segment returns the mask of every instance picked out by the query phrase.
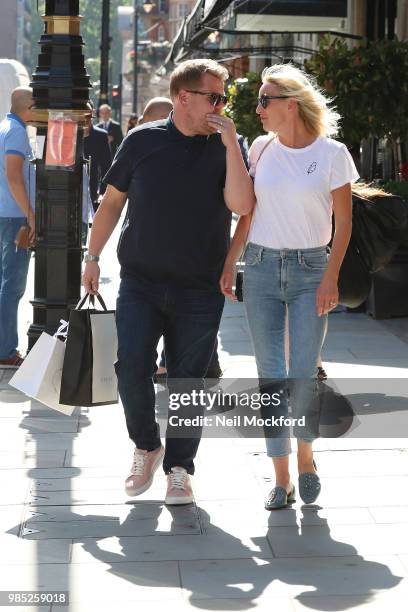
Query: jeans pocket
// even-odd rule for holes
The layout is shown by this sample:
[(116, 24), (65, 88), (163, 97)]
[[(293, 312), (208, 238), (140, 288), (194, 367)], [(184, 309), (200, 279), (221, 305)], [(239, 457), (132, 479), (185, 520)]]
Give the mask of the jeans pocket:
[(310, 270), (322, 271), (326, 269), (328, 261), (328, 257), (327, 253), (319, 253), (317, 254), (302, 254), (301, 262), (301, 266), (305, 269)]
[(246, 266), (254, 266), (260, 263), (260, 247), (257, 247), (253, 245), (249, 244), (247, 247), (243, 258)]

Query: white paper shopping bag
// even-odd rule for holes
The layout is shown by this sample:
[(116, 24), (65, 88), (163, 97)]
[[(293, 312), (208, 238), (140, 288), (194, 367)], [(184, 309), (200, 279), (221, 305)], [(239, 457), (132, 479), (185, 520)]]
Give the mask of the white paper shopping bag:
[(45, 332), (43, 332), (24, 360), (23, 364), (19, 368), (11, 379), (9, 384), (27, 395), (56, 410), (66, 415), (71, 415), (75, 407), (62, 404), (59, 401), (62, 369), (65, 350), (65, 343), (56, 336), (52, 336)]
[(115, 404), (118, 400), (117, 379), (115, 371), (114, 364), (117, 359), (117, 333), (115, 319), (115, 314), (112, 312), (107, 312), (100, 315), (90, 314), (92, 334), (93, 365), (92, 380), (92, 399), (94, 403), (111, 402)]

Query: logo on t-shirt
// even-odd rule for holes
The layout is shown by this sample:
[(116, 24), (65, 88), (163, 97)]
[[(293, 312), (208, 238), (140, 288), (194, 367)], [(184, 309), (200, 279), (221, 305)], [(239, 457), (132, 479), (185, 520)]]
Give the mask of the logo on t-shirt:
[(317, 167), (317, 163), (315, 162), (313, 162), (309, 167), (307, 171), (308, 175), (309, 174), (313, 173), (316, 169)]

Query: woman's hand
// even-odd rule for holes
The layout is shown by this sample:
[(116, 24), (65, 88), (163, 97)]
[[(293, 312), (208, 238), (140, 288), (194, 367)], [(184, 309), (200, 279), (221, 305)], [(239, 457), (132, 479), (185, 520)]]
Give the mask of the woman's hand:
[(232, 289), (235, 278), (235, 266), (225, 264), (219, 283), (221, 292), (223, 293), (223, 295), (233, 301), (237, 301), (237, 298), (233, 292)]
[(339, 296), (337, 278), (326, 272), (316, 292), (316, 306), (318, 317), (326, 314), (337, 306)]

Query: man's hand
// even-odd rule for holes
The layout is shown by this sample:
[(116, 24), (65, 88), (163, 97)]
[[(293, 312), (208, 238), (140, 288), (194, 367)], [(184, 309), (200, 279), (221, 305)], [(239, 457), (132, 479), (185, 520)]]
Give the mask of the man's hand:
[(233, 120), (225, 116), (222, 116), (216, 113), (212, 113), (207, 115), (208, 125), (216, 131), (220, 132), (221, 134), (222, 141), (225, 147), (232, 146), (237, 146), (237, 139), (235, 126)]
[(98, 291), (99, 285), (100, 270), (99, 266), (97, 262), (88, 262), (85, 266), (82, 278), (82, 283), (84, 287), (86, 292), (92, 295), (96, 295)]
[[(120, 192), (109, 184), (94, 218), (88, 246), (88, 254), (100, 255), (104, 247), (118, 222), (127, 198), (127, 193)], [(98, 292), (100, 272), (99, 264), (94, 261), (89, 261), (85, 266), (82, 278), (82, 284), (87, 292), (94, 295)]]
[(235, 271), (233, 266), (229, 266), (225, 265), (219, 282), (221, 293), (222, 291), (223, 295), (233, 301), (237, 301), (237, 298), (233, 292), (232, 289), (235, 277)]
[(326, 273), (319, 286), (316, 293), (316, 306), (318, 317), (326, 314), (337, 306), (339, 297), (337, 281), (333, 276)]

